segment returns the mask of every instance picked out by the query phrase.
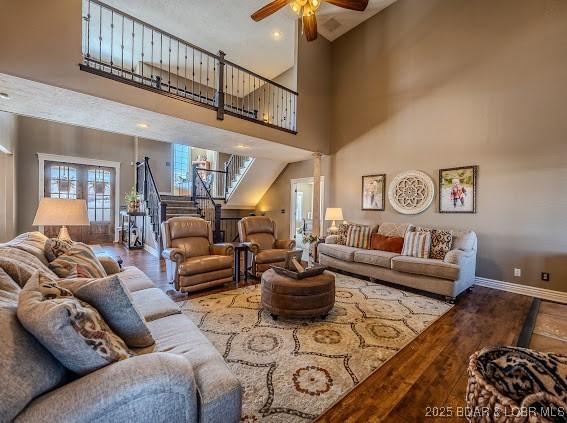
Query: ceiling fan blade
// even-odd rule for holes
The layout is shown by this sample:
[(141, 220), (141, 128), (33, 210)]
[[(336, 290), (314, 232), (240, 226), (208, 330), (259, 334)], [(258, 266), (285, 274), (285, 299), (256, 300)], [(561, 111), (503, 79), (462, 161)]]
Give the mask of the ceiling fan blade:
[(252, 19), (257, 22), (267, 17), (276, 12), (288, 4), (290, 0), (275, 0), (273, 1), (257, 11), (253, 14), (251, 16)]
[(364, 11), (368, 5), (368, 0), (325, 0), (329, 3), (339, 7), (351, 10), (360, 11)]
[(308, 42), (317, 39), (317, 23), (315, 14), (312, 14), (308, 16), (303, 16), (302, 21), (303, 27), (303, 31)]

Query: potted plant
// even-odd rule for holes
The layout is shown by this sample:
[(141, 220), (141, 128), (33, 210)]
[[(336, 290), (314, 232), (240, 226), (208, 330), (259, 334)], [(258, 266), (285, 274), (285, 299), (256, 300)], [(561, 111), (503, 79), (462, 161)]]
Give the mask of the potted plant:
[(307, 245), (308, 246), (309, 256), (309, 260), (310, 264), (312, 264), (314, 260), (315, 256), (315, 248), (317, 244), (318, 238), (317, 236), (311, 233), (304, 233), (303, 236), (303, 243)]
[(134, 187), (132, 187), (132, 189), (125, 196), (125, 200), (127, 203), (128, 213), (136, 213), (140, 211), (140, 204), (141, 198)]

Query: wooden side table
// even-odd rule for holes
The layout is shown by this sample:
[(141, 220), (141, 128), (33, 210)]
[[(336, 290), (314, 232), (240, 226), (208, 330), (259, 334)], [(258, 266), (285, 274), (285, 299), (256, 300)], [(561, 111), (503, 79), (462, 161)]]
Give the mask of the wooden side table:
[(250, 250), (249, 245), (242, 243), (234, 246), (234, 258), (233, 275), (233, 279), (236, 283), (237, 288), (239, 282), (241, 278), (241, 255), (244, 262), (244, 279), (246, 283), (248, 279), (248, 257)]
[[(120, 213), (121, 217), (122, 239), (123, 244), (129, 249), (143, 249), (145, 242), (145, 230), (146, 216), (145, 212), (133, 212), (121, 211)], [(133, 238), (133, 230), (137, 229), (137, 236)], [(141, 226), (137, 225), (138, 218), (141, 218)]]

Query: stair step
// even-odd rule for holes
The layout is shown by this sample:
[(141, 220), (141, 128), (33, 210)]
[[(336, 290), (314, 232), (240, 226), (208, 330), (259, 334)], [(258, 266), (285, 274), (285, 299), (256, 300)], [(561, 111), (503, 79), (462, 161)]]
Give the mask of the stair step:
[(162, 200), (162, 202), (167, 204), (169, 208), (170, 207), (186, 207), (193, 208), (195, 205), (194, 201), (189, 201), (171, 200)]
[(168, 213), (182, 213), (193, 214), (197, 214), (198, 212), (196, 207), (175, 206), (172, 206), (168, 205), (166, 209)]
[(160, 194), (160, 197), (162, 201), (191, 201), (192, 199), (192, 197), (188, 196), (180, 196), (165, 194)]
[(193, 214), (177, 213), (167, 213), (166, 218), (179, 217), (198, 217), (200, 218), (201, 216), (197, 214)]

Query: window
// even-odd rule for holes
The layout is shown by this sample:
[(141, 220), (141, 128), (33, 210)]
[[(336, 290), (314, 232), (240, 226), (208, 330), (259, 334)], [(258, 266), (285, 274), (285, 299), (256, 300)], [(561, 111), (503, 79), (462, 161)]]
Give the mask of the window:
[(179, 195), (189, 195), (191, 174), (190, 157), (191, 147), (183, 144), (173, 144), (173, 169), (172, 173), (174, 194)]
[(52, 165), (50, 168), (50, 197), (54, 198), (77, 199), (77, 168), (65, 165)]
[(98, 168), (89, 168), (87, 172), (87, 207), (89, 220), (92, 222), (107, 222), (111, 221), (111, 171)]

